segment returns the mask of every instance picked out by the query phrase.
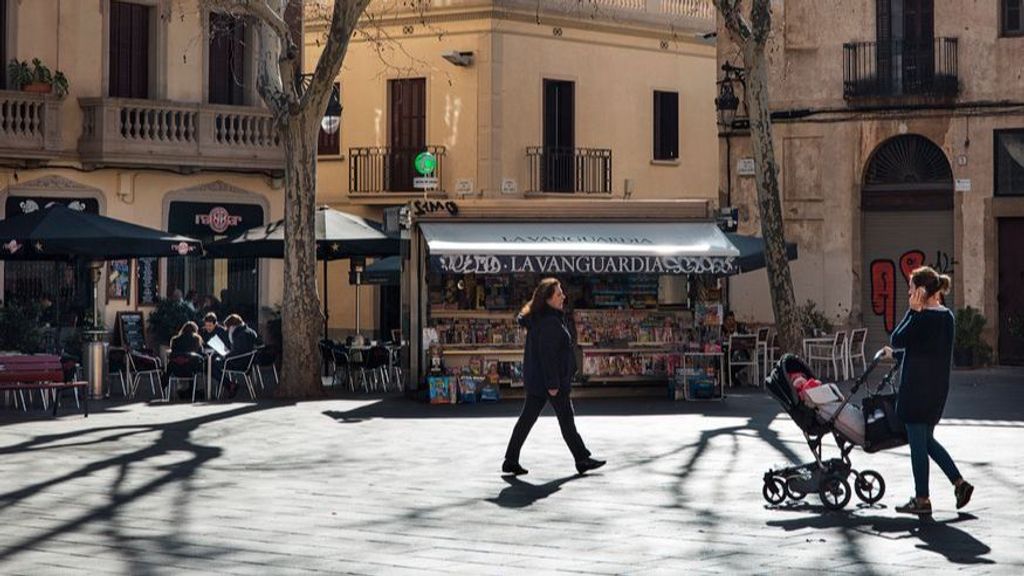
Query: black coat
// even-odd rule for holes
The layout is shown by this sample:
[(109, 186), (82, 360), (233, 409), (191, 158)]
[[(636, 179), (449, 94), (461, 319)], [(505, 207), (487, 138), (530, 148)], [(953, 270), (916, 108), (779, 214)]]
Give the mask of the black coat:
[(548, 395), (548, 390), (558, 389), (567, 393), (571, 386), (571, 380), (577, 370), (575, 358), (573, 337), (565, 323), (564, 314), (555, 310), (547, 309), (541, 312), (517, 318), (519, 324), (528, 330), (524, 349), (523, 372), (524, 387), (529, 395)]
[(243, 324), (234, 328), (229, 337), (230, 341), (229, 345), (230, 351), (230, 356), (235, 356), (252, 352), (258, 345), (258, 336), (256, 332), (247, 325)]
[(948, 395), (954, 338), (955, 319), (951, 311), (943, 309), (926, 309), (916, 313), (910, 309), (891, 335), (892, 348), (903, 349), (899, 392), (897, 398), (897, 413), (905, 423), (923, 423), (935, 425), (941, 418)]
[(203, 340), (195, 333), (190, 335), (182, 335), (173, 337), (170, 342), (171, 353), (192, 353), (203, 354)]

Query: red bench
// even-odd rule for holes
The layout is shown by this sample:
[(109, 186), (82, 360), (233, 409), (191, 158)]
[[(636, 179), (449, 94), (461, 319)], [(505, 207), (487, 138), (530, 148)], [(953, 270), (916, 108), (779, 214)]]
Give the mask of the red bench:
[(53, 414), (56, 415), (61, 393), (67, 390), (83, 391), (81, 404), (85, 417), (88, 417), (88, 383), (83, 381), (65, 381), (64, 371), (60, 358), (54, 355), (13, 355), (9, 356), (0, 356), (0, 392), (17, 392), (24, 409), (28, 410), (23, 391), (37, 391), (52, 394)]

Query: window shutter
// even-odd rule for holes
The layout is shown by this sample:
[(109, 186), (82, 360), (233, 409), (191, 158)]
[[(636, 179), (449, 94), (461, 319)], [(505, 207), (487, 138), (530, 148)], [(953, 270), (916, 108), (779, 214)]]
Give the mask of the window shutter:
[(110, 97), (133, 98), (148, 98), (149, 78), (149, 42), (150, 10), (148, 6), (112, 1), (109, 14), (108, 63), (108, 89)]

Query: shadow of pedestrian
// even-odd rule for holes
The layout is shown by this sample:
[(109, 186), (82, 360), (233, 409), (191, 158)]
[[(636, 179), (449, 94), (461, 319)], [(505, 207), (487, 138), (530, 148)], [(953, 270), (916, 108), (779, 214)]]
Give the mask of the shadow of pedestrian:
[(945, 556), (950, 562), (958, 564), (996, 564), (993, 560), (983, 557), (991, 552), (991, 547), (954, 525), (978, 518), (974, 515), (960, 512), (955, 518), (936, 521), (933, 516), (923, 516), (919, 518), (907, 517), (862, 516), (855, 514), (826, 514), (787, 520), (766, 522), (768, 526), (781, 528), (789, 532), (806, 528), (819, 529), (837, 529), (890, 539), (904, 539), (915, 538), (921, 541), (917, 548)]
[(526, 482), (515, 476), (508, 475), (501, 478), (510, 485), (505, 488), (494, 498), (489, 498), (486, 500), (505, 508), (525, 508), (559, 491), (562, 485), (572, 480), (583, 477), (575, 474), (541, 484), (533, 484)]

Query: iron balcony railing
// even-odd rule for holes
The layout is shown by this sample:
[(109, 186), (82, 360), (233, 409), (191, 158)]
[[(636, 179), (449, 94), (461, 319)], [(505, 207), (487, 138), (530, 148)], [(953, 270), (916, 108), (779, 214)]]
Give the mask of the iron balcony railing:
[(361, 147), (349, 149), (349, 194), (373, 194), (423, 192), (414, 186), (414, 179), (419, 176), (414, 165), (417, 155), (423, 152), (429, 152), (435, 156), (437, 163), (433, 176), (438, 179), (438, 187), (430, 192), (441, 193), (445, 192), (444, 168), (445, 146), (428, 146), (421, 148)]
[(844, 44), (844, 99), (911, 96), (952, 97), (959, 93), (958, 62), (958, 38), (937, 38), (932, 41), (920, 42), (889, 41), (885, 42), (856, 42)]
[(612, 153), (611, 149), (528, 147), (527, 152), (529, 171), (529, 188), (526, 192), (545, 193), (612, 194)]

